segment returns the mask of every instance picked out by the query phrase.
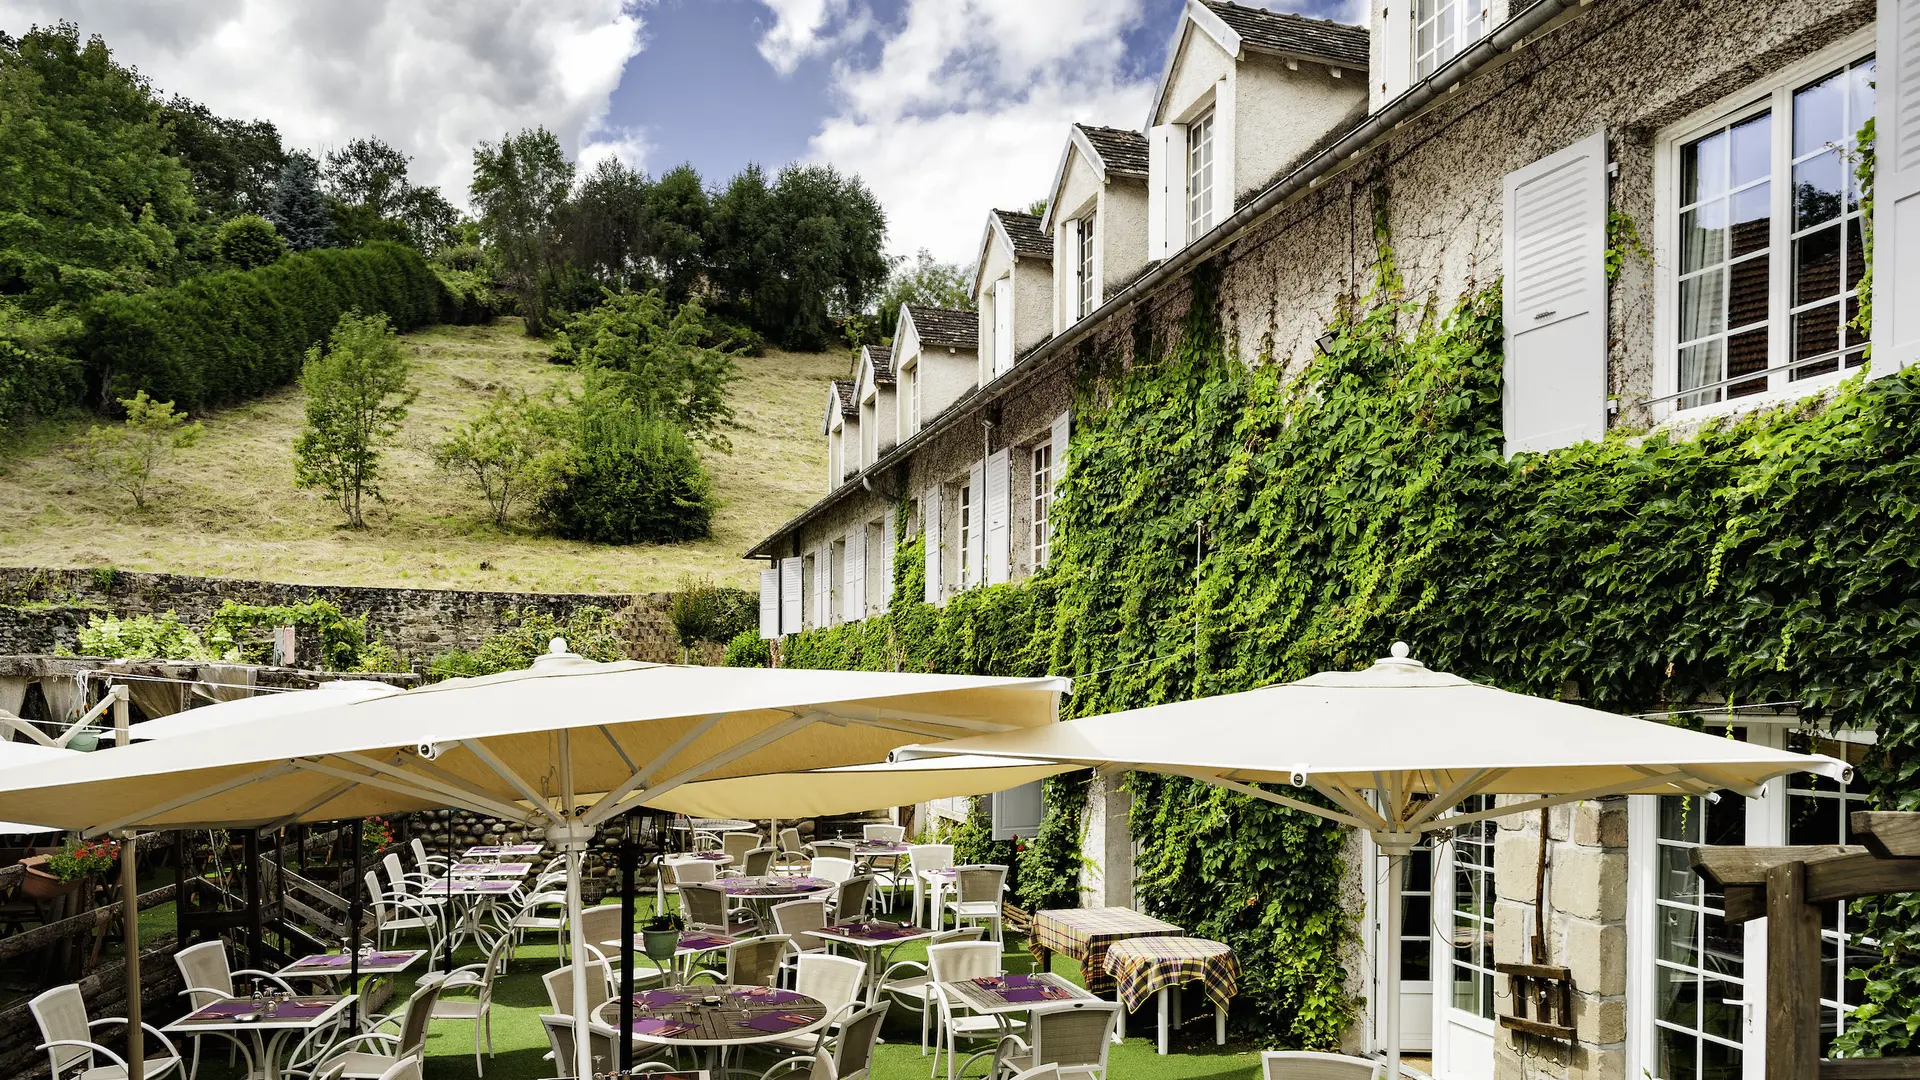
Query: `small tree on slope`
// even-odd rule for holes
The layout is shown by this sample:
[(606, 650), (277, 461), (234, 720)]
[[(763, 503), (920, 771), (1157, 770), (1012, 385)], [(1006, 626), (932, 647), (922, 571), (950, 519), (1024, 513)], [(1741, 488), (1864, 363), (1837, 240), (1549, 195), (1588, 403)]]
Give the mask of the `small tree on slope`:
[(348, 314), (342, 316), (332, 333), (325, 353), (318, 344), (308, 351), (301, 378), (306, 397), (306, 426), (294, 443), (296, 484), (323, 489), (341, 510), (348, 528), (365, 528), (362, 506), (364, 496), (380, 497), (377, 484), (382, 448), (392, 441), (418, 392), (410, 387), (411, 364), (382, 316)]

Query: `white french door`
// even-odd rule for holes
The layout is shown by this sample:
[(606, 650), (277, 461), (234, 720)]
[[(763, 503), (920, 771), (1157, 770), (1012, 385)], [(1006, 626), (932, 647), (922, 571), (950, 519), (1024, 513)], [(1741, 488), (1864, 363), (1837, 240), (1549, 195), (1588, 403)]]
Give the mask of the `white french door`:
[[(1433, 1075), (1440, 1080), (1490, 1080), (1493, 1074), (1493, 1053), (1496, 1028), (1494, 998), (1494, 843), (1499, 827), (1497, 818), (1459, 826), (1435, 851), (1433, 955)], [(1493, 808), (1493, 796), (1476, 796), (1461, 804), (1460, 813)]]
[[(1429, 1054), (1433, 1045), (1433, 992), (1432, 969), (1435, 935), (1432, 899), (1435, 869), (1431, 844), (1422, 844), (1403, 859), (1400, 982), (1400, 1030), (1402, 1051), (1411, 1054)], [(1386, 954), (1385, 879), (1389, 863), (1364, 833), (1366, 865), (1374, 869), (1367, 877), (1368, 947), (1372, 977), (1369, 1016), (1375, 1024), (1385, 1014), (1380, 1006), (1386, 986)], [(1385, 1051), (1385, 1032), (1370, 1031), (1374, 1050)]]

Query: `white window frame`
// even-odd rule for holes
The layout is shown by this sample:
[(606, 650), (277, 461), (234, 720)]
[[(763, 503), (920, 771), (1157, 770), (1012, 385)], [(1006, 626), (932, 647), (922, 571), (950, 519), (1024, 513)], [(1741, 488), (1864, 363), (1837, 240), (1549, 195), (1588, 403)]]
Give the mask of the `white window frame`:
[[(1792, 271), (1791, 173), (1792, 147), (1790, 126), (1794, 91), (1820, 75), (1874, 55), (1876, 42), (1871, 25), (1774, 75), (1691, 115), (1662, 131), (1655, 142), (1655, 297), (1656, 347), (1652, 401), (1655, 421), (1688, 420), (1764, 408), (1823, 392), (1861, 370), (1857, 367), (1797, 380), (1787, 379), (1791, 351)], [(1679, 210), (1680, 155), (1683, 145), (1729, 122), (1768, 109), (1775, 125), (1772, 139), (1768, 370), (1751, 377), (1767, 377), (1770, 386), (1764, 392), (1682, 408), (1681, 402), (1694, 391), (1679, 391)]]
[(959, 587), (963, 590), (971, 587), (980, 571), (979, 567), (972, 566), (970, 554), (972, 530), (979, 528), (971, 483), (958, 484), (956, 524), (958, 531), (958, 553)]
[(1050, 438), (1033, 446), (1032, 456), (1031, 554), (1032, 566), (1035, 570), (1046, 565), (1050, 556), (1052, 522), (1051, 507), (1054, 495), (1053, 470), (1053, 445)]
[(921, 391), (921, 380), (917, 357), (911, 364), (905, 367), (906, 378), (908, 379), (908, 416), (907, 435), (916, 434), (920, 427)]
[[(1407, 25), (1411, 83), (1419, 83), (1487, 33), (1491, 17), (1489, 0), (1407, 0), (1409, 15)], [(1459, 27), (1448, 51), (1441, 54), (1437, 40), (1432, 48), (1422, 52), (1419, 37), (1421, 26), (1439, 22), (1448, 11), (1452, 11)], [(1431, 1), (1433, 14), (1422, 19), (1421, 7)], [(1432, 63), (1423, 70), (1422, 63), (1430, 58)], [(1469, 17), (1474, 32), (1468, 33)]]
[(1096, 212), (1090, 211), (1076, 223), (1079, 239), (1077, 254), (1075, 305), (1075, 318), (1084, 318), (1093, 311), (1096, 298), (1095, 242)]
[(1190, 244), (1211, 229), (1215, 222), (1217, 203), (1216, 195), (1218, 167), (1216, 155), (1215, 120), (1217, 111), (1210, 107), (1186, 125), (1187, 210), (1186, 215), (1187, 229), (1186, 242)]

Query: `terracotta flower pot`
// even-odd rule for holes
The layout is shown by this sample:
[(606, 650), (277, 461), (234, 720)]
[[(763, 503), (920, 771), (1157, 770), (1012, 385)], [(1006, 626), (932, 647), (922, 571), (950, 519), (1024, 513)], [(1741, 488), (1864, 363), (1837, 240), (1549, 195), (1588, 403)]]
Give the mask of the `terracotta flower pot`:
[(41, 868), (46, 856), (36, 856), (21, 862), (25, 869), (22, 889), (29, 898), (40, 901), (49, 901), (72, 893), (80, 889), (86, 882), (84, 878), (65, 881)]

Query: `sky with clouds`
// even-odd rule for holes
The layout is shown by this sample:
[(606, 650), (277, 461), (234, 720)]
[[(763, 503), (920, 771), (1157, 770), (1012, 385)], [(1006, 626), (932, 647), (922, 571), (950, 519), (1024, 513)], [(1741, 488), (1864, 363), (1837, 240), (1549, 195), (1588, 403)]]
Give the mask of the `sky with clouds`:
[[(0, 0), (0, 31), (66, 18), (105, 38), (121, 61), (136, 66), (164, 92), (185, 94), (228, 116), (271, 119), (289, 144), (320, 150), (363, 134), (375, 134), (412, 155), (414, 182), (437, 184), (455, 202), (464, 202), (474, 144), (543, 123), (583, 160), (612, 155), (654, 173), (686, 161), (716, 185), (753, 160), (774, 169), (790, 161), (824, 161), (863, 177), (889, 215), (889, 250), (904, 254), (926, 247), (945, 260), (966, 261), (990, 206), (1022, 206), (1044, 196), (1071, 121), (1139, 127), (1184, 0), (326, 0)], [(1265, 6), (1358, 22), (1364, 0), (1260, 0)]]

